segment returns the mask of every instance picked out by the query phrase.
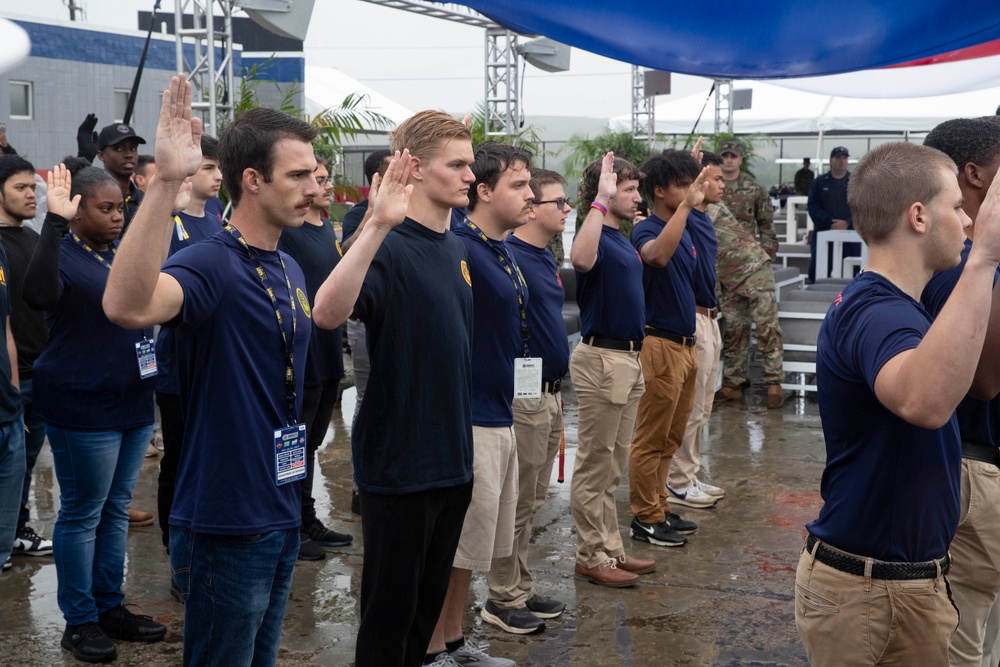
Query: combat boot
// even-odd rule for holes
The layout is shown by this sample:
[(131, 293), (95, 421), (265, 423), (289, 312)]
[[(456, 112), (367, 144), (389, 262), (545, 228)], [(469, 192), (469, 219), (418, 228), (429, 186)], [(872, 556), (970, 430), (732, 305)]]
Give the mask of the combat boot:
[(767, 407), (770, 409), (776, 409), (782, 407), (784, 401), (782, 388), (780, 384), (769, 384), (767, 387)]
[(743, 390), (741, 386), (724, 386), (716, 393), (714, 401), (718, 403), (734, 400), (740, 400), (743, 396)]

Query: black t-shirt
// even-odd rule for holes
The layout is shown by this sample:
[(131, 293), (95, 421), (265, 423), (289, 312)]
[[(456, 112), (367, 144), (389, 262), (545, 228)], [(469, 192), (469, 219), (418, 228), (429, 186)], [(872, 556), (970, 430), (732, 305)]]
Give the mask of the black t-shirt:
[[(324, 217), (320, 226), (304, 223), (301, 227), (284, 229), (277, 247), (296, 260), (303, 272), (307, 289), (308, 305), (312, 309), (317, 291), (339, 262), (340, 258), (335, 231), (331, 222)], [(342, 327), (331, 330), (318, 328), (313, 324), (304, 380), (305, 386), (313, 386), (344, 378), (342, 338)]]
[(342, 241), (345, 242), (356, 232), (367, 211), (368, 205), (368, 199), (364, 199), (349, 210), (343, 219), (342, 224)]
[(355, 477), (360, 489), (371, 493), (400, 494), (467, 484), (472, 478), (471, 344), (473, 321), (472, 289), (465, 246), (452, 232), (438, 233), (408, 218), (386, 237), (369, 268), (354, 313), (367, 326), (367, 346), (371, 362), (368, 384), (352, 438)]
[[(22, 409), (18, 390), (14, 387), (11, 381), (11, 365), (9, 356), (7, 352), (6, 326), (3, 326), (3, 333), (0, 343), (3, 347), (0, 351), (0, 425), (11, 422), (21, 414)], [(5, 251), (0, 247), (0, 312), (9, 316), (11, 312), (10, 287), (8, 278), (9, 272), (9, 264)]]
[(28, 307), (23, 298), (24, 278), (28, 264), (38, 242), (39, 234), (29, 227), (0, 227), (0, 241), (8, 257), (8, 271), (7, 280), (10, 303), (11, 327), (17, 350), (19, 375), (22, 380), (31, 378), (32, 367), (47, 342), (48, 335), (43, 312)]

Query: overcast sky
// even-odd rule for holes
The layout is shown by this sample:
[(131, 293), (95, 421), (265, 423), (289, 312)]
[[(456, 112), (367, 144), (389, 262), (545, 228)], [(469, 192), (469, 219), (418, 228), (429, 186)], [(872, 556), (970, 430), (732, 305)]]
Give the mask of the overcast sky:
[[(335, 67), (411, 109), (439, 108), (456, 113), (469, 109), (484, 99), (485, 30), (355, 0), (317, 0), (305, 45), (306, 63), (312, 65)], [(631, 112), (630, 66), (573, 48), (570, 72), (549, 74), (528, 65), (521, 94), (522, 112), (529, 115), (555, 115), (605, 118)], [(151, 9), (154, 0), (74, 0), (83, 6), (88, 24), (136, 29), (136, 12)], [(63, 0), (31, 0), (32, 17), (68, 20), (69, 12)], [(675, 75), (672, 98), (708, 89), (708, 80)], [(173, 0), (164, 0), (160, 11), (173, 13)], [(7, 10), (14, 0), (0, 0)]]

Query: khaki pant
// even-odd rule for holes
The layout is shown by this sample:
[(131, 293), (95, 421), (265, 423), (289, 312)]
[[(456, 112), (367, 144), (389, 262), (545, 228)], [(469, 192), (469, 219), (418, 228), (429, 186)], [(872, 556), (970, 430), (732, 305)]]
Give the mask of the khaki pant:
[(949, 665), (954, 666), (980, 667), (984, 652), (990, 654), (996, 637), (986, 636), (987, 621), (1000, 593), (1000, 469), (992, 464), (963, 458), (961, 484), (961, 512), (959, 525), (949, 549), (953, 561), (948, 576), (955, 602), (961, 614), (959, 626), (949, 648)]
[(579, 405), (578, 446), (571, 485), (570, 508), (577, 534), (577, 563), (586, 568), (592, 568), (610, 558), (616, 558), (624, 554), (618, 523), (614, 494), (624, 472), (634, 429), (637, 407), (644, 388), (643, 376), (638, 353), (597, 348), (581, 343), (575, 349), (571, 357), (570, 370)]
[(489, 599), (502, 608), (519, 609), (534, 595), (534, 579), (527, 565), (528, 547), (531, 536), (533, 515), (543, 503), (547, 495), (554, 459), (559, 449), (563, 424), (562, 401), (561, 394), (545, 393), (539, 398), (513, 400), (514, 425), (517, 447), (519, 487), (514, 526), (514, 553), (507, 557), (494, 559), (487, 577), (489, 588)]
[(630, 500), (632, 513), (641, 521), (647, 523), (660, 523), (671, 510), (666, 489), (667, 475), (673, 455), (681, 445), (694, 401), (697, 375), (697, 360), (695, 348), (661, 338), (648, 336), (644, 341), (640, 356), (645, 387), (645, 391), (639, 402), (635, 432), (630, 455)]
[(492, 560), (511, 555), (513, 548), (515, 507), (517, 499), (518, 479), (517, 449), (513, 427), (482, 427), (473, 425), (474, 453), (474, 482), (471, 502), (466, 513), (460, 540), (453, 564), (455, 568), (477, 571), (490, 571)]
[(717, 321), (697, 312), (696, 317), (696, 345), (697, 369), (693, 404), (681, 445), (673, 456), (668, 475), (668, 485), (676, 490), (691, 486), (700, 470), (701, 435), (704, 426), (711, 416), (716, 388), (721, 349), (721, 337)]
[(933, 579), (886, 581), (841, 572), (815, 560), (812, 554), (803, 549), (796, 570), (795, 611), (796, 625), (812, 667), (892, 666), (897, 667), (946, 667), (949, 642), (958, 624), (958, 613), (951, 599), (947, 580), (942, 574)]

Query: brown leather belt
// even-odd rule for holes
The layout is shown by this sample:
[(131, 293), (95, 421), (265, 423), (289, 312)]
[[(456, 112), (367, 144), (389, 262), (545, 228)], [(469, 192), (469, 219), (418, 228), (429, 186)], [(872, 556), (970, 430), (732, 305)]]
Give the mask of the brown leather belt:
[(696, 313), (704, 315), (712, 319), (717, 319), (719, 311), (718, 308), (709, 308), (702, 306), (696, 305)]

